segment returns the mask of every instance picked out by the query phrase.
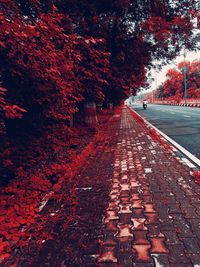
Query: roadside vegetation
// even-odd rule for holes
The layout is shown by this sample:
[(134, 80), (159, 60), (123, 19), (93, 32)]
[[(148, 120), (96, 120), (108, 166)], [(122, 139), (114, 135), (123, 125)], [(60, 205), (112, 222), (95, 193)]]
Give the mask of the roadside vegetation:
[(178, 64), (178, 69), (170, 69), (167, 73), (167, 79), (162, 85), (161, 84), (157, 90), (157, 98), (160, 99), (164, 99), (175, 100), (178, 102), (182, 99), (184, 94), (184, 89), (183, 91), (184, 86), (183, 71), (184, 65), (186, 65), (186, 72), (187, 94), (187, 98), (200, 99), (200, 63), (199, 61), (195, 61), (193, 62), (185, 62), (187, 63), (182, 62)]
[[(190, 38), (193, 34), (193, 20), (198, 17), (197, 1), (193, 0), (175, 1), (157, 1), (105, 0), (100, 1), (52, 0), (44, 1), (0, 0), (0, 65), (0, 163), (1, 205), (0, 248), (1, 259), (8, 257), (12, 246), (20, 240), (24, 227), (30, 226), (39, 213), (38, 205), (45, 194), (52, 190), (59, 190), (59, 181), (63, 178), (67, 184), (72, 178), (72, 174), (78, 163), (77, 156), (85, 149), (90, 154), (91, 147), (87, 147), (94, 135), (109, 118), (111, 112), (100, 111), (99, 116), (99, 124), (95, 125), (92, 129), (84, 124), (84, 106), (88, 103), (100, 104), (104, 108), (108, 107), (110, 102), (117, 106), (129, 94), (130, 88), (134, 95), (140, 86), (145, 86), (148, 69), (152, 67), (153, 60), (162, 58), (163, 64), (168, 62), (178, 54), (183, 45), (188, 49), (192, 49), (195, 44), (190, 42)], [(166, 84), (164, 94), (168, 94), (170, 86)], [(191, 77), (191, 95), (194, 84)], [(173, 77), (177, 74), (171, 72), (168, 76)], [(26, 246), (26, 239), (19, 245)], [(187, 69), (194, 68), (191, 64)], [(74, 123), (71, 125), (72, 118)]]

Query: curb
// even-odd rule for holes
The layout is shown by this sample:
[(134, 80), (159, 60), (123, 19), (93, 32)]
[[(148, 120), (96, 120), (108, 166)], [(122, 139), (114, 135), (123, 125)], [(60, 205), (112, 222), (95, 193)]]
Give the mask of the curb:
[(200, 168), (200, 160), (187, 150), (172, 139), (149, 122), (145, 119), (139, 114), (134, 110), (132, 108), (128, 107), (128, 108), (144, 121), (148, 128), (153, 128), (158, 134), (162, 136), (163, 139), (172, 145), (173, 149), (173, 150), (176, 154), (179, 151), (185, 157), (181, 157), (180, 155), (177, 156), (179, 160), (180, 161), (185, 164), (189, 166), (191, 169), (195, 170)]
[(177, 106), (192, 107), (200, 108), (200, 104), (193, 103), (195, 104), (189, 103), (179, 104), (165, 103), (151, 103), (153, 104), (164, 105)]

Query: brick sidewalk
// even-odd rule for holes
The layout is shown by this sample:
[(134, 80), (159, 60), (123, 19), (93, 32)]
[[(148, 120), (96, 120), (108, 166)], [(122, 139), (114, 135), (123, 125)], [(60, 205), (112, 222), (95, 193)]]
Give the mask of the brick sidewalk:
[[(88, 266), (111, 267), (150, 266), (179, 267), (200, 266), (200, 186), (194, 183), (188, 167), (181, 164), (172, 153), (167, 150), (157, 141), (152, 139), (149, 134), (149, 129), (143, 124), (134, 119), (128, 108), (124, 107), (121, 115), (115, 114), (109, 124), (105, 125), (105, 131), (99, 141), (94, 144), (95, 154), (87, 160), (87, 165), (78, 177), (80, 182), (76, 188), (76, 204), (73, 213), (73, 218), (68, 228), (64, 229), (64, 218), (55, 225), (48, 225), (49, 229), (54, 231), (54, 239), (46, 241), (39, 250), (34, 244), (23, 251), (13, 256), (11, 263), (15, 263), (15, 257), (18, 257), (18, 266), (56, 266), (69, 267)], [(63, 197), (62, 207), (67, 205)], [(3, 266), (12, 266), (8, 264)]]
[(126, 108), (123, 111), (118, 141), (116, 147), (114, 170), (112, 182), (112, 190), (110, 193), (110, 200), (105, 213), (105, 232), (104, 237), (103, 252), (99, 258), (99, 262), (111, 261), (116, 262), (121, 266), (193, 266), (197, 263), (200, 267), (200, 219), (197, 218), (200, 214), (200, 198), (199, 200), (200, 187), (193, 182), (190, 176), (188, 168), (180, 164), (169, 152), (165, 151), (161, 145), (151, 139), (148, 134), (148, 130), (142, 125), (135, 122)]

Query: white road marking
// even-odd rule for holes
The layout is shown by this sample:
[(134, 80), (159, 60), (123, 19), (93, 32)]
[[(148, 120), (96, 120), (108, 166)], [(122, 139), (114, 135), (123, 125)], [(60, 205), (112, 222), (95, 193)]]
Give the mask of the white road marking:
[[(179, 114), (184, 113), (188, 114), (192, 116), (198, 116), (199, 118), (200, 114), (199, 110), (195, 108), (194, 110), (177, 109), (175, 111), (173, 108), (173, 111), (174, 113)], [(156, 107), (153, 107), (154, 110), (156, 110), (164, 112), (163, 109), (163, 107), (158, 107), (160, 108)], [(165, 108), (165, 112), (167, 111), (171, 112), (172, 110), (172, 109), (170, 109), (166, 107)]]
[[(184, 107), (183, 106), (179, 107), (173, 106), (170, 107), (172, 109), (168, 109), (170, 108), (166, 106), (165, 106), (163, 110), (163, 105), (158, 107), (159, 106), (149, 105), (150, 108), (157, 111), (165, 112), (174, 112), (176, 114), (180, 114), (180, 115), (184, 113), (185, 113), (192, 116), (192, 117), (195, 116), (199, 117), (200, 115), (199, 109), (193, 108), (192, 109), (191, 106), (189, 111), (187, 106), (184, 110)], [(133, 108), (135, 108), (134, 105)], [(172, 110), (173, 108), (173, 111)]]
[(185, 117), (190, 118), (191, 116), (186, 115), (182, 115)]
[[(160, 135), (180, 151), (188, 158), (199, 167), (200, 167), (200, 160), (187, 150), (172, 139), (157, 128), (149, 122), (146, 120), (144, 120), (146, 124), (150, 127), (155, 129)], [(139, 116), (142, 118), (142, 116), (134, 110), (138, 115)]]

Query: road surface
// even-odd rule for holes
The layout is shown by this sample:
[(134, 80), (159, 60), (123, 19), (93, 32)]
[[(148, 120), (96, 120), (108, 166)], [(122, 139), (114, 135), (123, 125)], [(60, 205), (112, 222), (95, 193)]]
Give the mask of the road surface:
[(134, 103), (131, 107), (143, 117), (148, 121), (170, 137), (194, 155), (200, 160), (200, 108), (184, 107), (180, 106), (160, 105), (148, 104), (148, 109), (143, 111), (142, 104), (138, 104)]

